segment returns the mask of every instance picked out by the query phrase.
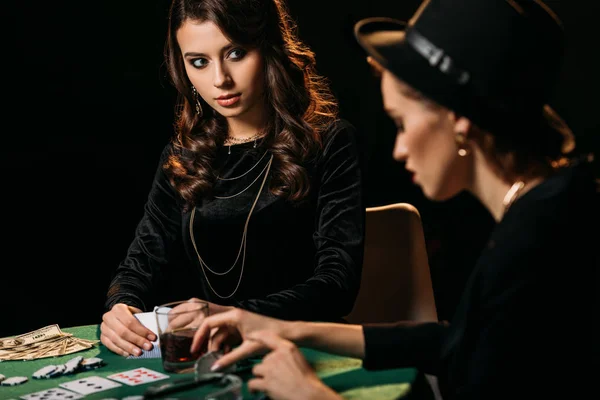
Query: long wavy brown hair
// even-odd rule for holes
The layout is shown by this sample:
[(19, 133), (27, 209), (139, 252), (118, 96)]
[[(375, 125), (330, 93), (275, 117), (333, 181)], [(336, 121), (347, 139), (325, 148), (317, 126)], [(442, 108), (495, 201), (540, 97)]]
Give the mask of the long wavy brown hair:
[[(271, 192), (293, 201), (304, 199), (310, 190), (309, 177), (304, 163), (318, 155), (322, 145), (322, 136), (338, 117), (338, 102), (329, 89), (327, 80), (316, 72), (314, 52), (297, 37), (296, 26), (282, 0), (173, 0), (170, 8), (167, 38), (165, 46), (165, 60), (171, 80), (178, 92), (178, 99), (175, 107), (175, 135), (173, 139), (174, 150), (164, 166), (172, 184), (181, 195), (188, 207), (195, 205), (200, 198), (210, 195), (216, 179), (213, 164), (218, 147), (222, 145), (227, 134), (227, 121), (198, 96), (194, 96), (191, 83), (187, 76), (176, 33), (185, 21), (210, 21), (216, 24), (233, 43), (243, 46), (258, 48), (264, 60), (265, 88), (265, 106), (269, 115), (264, 142), (273, 154)], [(203, 112), (199, 115), (196, 111), (196, 100), (201, 104)]]

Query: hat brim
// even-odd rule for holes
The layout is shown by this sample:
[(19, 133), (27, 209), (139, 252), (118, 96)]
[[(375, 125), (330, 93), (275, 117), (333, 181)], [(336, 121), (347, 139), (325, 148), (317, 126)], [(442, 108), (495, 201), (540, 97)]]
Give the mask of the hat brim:
[[(469, 98), (469, 92), (453, 82), (437, 68), (435, 68), (405, 40), (408, 23), (397, 19), (384, 17), (363, 18), (354, 25), (354, 34), (357, 41), (367, 54), (383, 67), (405, 83), (435, 102), (471, 119), (476, 124), (485, 130), (495, 131), (494, 127), (474, 117), (469, 108), (469, 104), (473, 99)], [(543, 128), (549, 128), (561, 134), (563, 138), (562, 152), (566, 154), (571, 152), (575, 147), (575, 137), (572, 131), (563, 119), (547, 104), (543, 108), (541, 118), (544, 122)]]
[(362, 19), (355, 24), (354, 33), (358, 42), (368, 55), (384, 68), (389, 71), (395, 76), (428, 98), (463, 115), (465, 110), (462, 104), (469, 100), (464, 90), (437, 68), (431, 67), (430, 62), (414, 49), (405, 39), (409, 23), (392, 18), (380, 17)]

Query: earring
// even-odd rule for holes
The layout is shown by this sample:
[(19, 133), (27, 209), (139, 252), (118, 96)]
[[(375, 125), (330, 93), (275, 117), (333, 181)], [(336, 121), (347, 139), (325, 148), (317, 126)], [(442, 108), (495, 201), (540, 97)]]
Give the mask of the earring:
[(195, 107), (197, 115), (201, 117), (203, 115), (203, 111), (202, 106), (199, 99), (199, 95), (195, 87), (193, 86), (192, 85), (192, 89), (194, 97), (195, 103)]
[(465, 134), (461, 132), (460, 132), (456, 134), (455, 139), (456, 142), (458, 147), (458, 154), (460, 157), (464, 157), (470, 154), (470, 150), (466, 144), (467, 139)]

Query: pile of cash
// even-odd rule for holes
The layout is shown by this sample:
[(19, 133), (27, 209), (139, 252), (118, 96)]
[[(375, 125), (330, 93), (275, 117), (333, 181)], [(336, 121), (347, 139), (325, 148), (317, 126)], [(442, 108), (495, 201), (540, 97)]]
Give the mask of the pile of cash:
[(90, 340), (74, 337), (72, 334), (61, 331), (58, 325), (54, 324), (17, 336), (0, 339), (0, 361), (13, 360), (31, 360), (65, 355), (89, 349), (99, 342), (98, 340)]

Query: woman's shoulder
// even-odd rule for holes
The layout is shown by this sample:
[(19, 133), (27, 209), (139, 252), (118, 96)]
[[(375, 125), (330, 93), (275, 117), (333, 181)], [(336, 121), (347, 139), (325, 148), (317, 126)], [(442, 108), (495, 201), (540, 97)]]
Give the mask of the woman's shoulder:
[(533, 243), (539, 243), (545, 240), (552, 241), (559, 237), (565, 238), (586, 235), (589, 229), (595, 229), (598, 223), (598, 212), (600, 196), (597, 183), (590, 165), (586, 163), (579, 163), (562, 168), (554, 175), (530, 190), (514, 203), (496, 230), (496, 234), (513, 238), (519, 237), (527, 247), (535, 247)]
[(160, 161), (165, 162), (172, 157), (179, 158), (177, 159), (193, 158), (194, 156), (193, 152), (177, 143), (175, 140), (169, 140), (163, 147), (161, 151), (160, 157)]
[(342, 118), (338, 118), (332, 121), (331, 121), (324, 133), (324, 136), (328, 137), (329, 136), (334, 136), (337, 134), (344, 134), (355, 135), (357, 130), (355, 126), (349, 120)]
[(577, 159), (570, 165), (561, 168), (553, 175), (527, 193), (523, 197), (523, 205), (538, 208), (543, 204), (556, 209), (552, 211), (557, 212), (561, 209), (575, 208), (580, 209), (585, 204), (598, 200), (598, 182), (594, 172), (592, 163), (582, 159)]
[(348, 119), (338, 118), (330, 123), (330, 125), (324, 131), (322, 135), (322, 140), (324, 153), (330, 152), (332, 147), (352, 145), (350, 146), (357, 147), (358, 133), (356, 128)]

